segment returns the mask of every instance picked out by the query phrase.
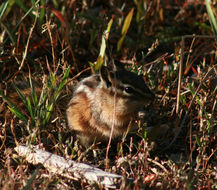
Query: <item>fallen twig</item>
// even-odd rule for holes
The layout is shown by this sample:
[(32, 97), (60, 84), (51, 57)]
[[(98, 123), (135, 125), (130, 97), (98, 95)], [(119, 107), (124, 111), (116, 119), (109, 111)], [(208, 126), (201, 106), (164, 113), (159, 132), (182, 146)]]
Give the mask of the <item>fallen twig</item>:
[(37, 148), (35, 147), (32, 148), (20, 145), (15, 148), (15, 149), (18, 154), (23, 157), (25, 157), (28, 162), (34, 164), (42, 164), (45, 168), (54, 173), (57, 174), (61, 175), (68, 178), (76, 180), (80, 179), (85, 180), (90, 183), (93, 184), (95, 183), (102, 186), (106, 188), (115, 188), (113, 189), (120, 187), (121, 182), (123, 179), (123, 177), (119, 175), (110, 173), (83, 163), (79, 163), (71, 160), (67, 160), (64, 158), (54, 154), (48, 152)]

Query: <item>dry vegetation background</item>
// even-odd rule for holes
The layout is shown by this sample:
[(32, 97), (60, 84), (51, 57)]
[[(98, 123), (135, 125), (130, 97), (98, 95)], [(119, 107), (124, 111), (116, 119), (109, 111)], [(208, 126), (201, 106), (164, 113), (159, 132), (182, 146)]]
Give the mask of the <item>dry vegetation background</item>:
[[(113, 21), (106, 44), (106, 52), (103, 60), (119, 59), (130, 70), (139, 74), (143, 74), (148, 86), (156, 95), (156, 100), (153, 105), (147, 108), (148, 116), (144, 122), (139, 124), (141, 129), (138, 133), (129, 134), (126, 140), (113, 143), (109, 153), (109, 164), (108, 171), (133, 179), (131, 186), (121, 184), (122, 189), (217, 189), (217, 111), (216, 100), (217, 94), (216, 39), (212, 37), (217, 32), (215, 23), (210, 16), (205, 1), (201, 0), (164, 0), (104, 1), (91, 0), (75, 1), (71, 0), (51, 1), (40, 0), (36, 1), (14, 0), (6, 1), (0, 3), (0, 110), (0, 189), (101, 189), (95, 184), (89, 184), (83, 180), (79, 181), (70, 180), (51, 173), (42, 167), (29, 164), (14, 151), (14, 147), (19, 144), (32, 145), (37, 145), (41, 148), (69, 159), (90, 164), (105, 170), (105, 152), (106, 146), (91, 147), (85, 150), (80, 147), (67, 129), (65, 117), (65, 109), (71, 93), (71, 87), (82, 78), (89, 75), (95, 71), (94, 62), (98, 59), (104, 33), (110, 20)], [(217, 15), (217, 2), (213, 0), (210, 4), (215, 19)], [(122, 33), (124, 21), (128, 21), (129, 27), (126, 33)], [(179, 79), (179, 65), (183, 63), (182, 73)], [(133, 16), (130, 23), (127, 17), (131, 10)], [(118, 44), (124, 34), (123, 44), (117, 49)], [(180, 91), (179, 100), (177, 105), (177, 95)]]

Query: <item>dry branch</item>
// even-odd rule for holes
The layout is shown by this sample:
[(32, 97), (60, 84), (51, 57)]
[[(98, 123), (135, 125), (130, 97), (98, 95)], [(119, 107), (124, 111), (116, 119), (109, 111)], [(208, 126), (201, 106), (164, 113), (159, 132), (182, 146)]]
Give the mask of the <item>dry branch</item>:
[(121, 182), (123, 179), (123, 177), (119, 175), (110, 173), (83, 163), (79, 163), (71, 160), (67, 160), (62, 157), (37, 148), (35, 147), (32, 148), (20, 145), (15, 148), (15, 149), (18, 154), (23, 157), (25, 157), (28, 162), (34, 164), (41, 164), (47, 169), (51, 172), (55, 173), (68, 178), (76, 180), (80, 179), (85, 180), (90, 183), (93, 184), (95, 183), (99, 185), (103, 186), (107, 188), (116, 188), (120, 186)]

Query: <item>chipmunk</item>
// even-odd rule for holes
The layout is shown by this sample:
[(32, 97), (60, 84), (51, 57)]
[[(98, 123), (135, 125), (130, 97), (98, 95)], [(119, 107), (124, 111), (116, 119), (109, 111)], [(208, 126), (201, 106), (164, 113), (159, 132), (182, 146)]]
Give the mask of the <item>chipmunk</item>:
[(142, 77), (124, 69), (123, 65), (118, 62), (114, 62), (111, 71), (107, 66), (102, 66), (99, 74), (95, 74), (80, 81), (76, 86), (72, 97), (70, 101), (66, 112), (68, 125), (71, 130), (75, 131), (82, 145), (88, 146), (95, 141), (104, 141), (110, 137), (112, 128), (113, 128), (112, 138), (120, 137), (122, 135), (126, 132), (130, 123), (144, 105), (149, 104), (154, 98), (153, 94), (146, 85)]

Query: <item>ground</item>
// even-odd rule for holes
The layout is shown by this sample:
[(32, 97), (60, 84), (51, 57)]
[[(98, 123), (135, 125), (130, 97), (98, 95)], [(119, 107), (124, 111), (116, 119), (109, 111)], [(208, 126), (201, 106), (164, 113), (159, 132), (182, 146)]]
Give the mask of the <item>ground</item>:
[[(100, 187), (88, 183), (83, 180), (75, 181), (53, 174), (41, 166), (30, 164), (14, 150), (17, 144), (29, 145), (36, 145), (45, 150), (75, 161), (87, 163), (96, 167), (134, 179), (129, 189), (215, 189), (217, 178), (217, 110), (216, 106), (217, 86), (216, 41), (215, 35), (217, 30), (216, 17), (216, 2), (211, 2), (199, 0), (194, 1), (184, 0), (180, 1), (164, 0), (106, 1), (50, 1), (46, 3), (42, 0), (36, 1), (6, 1), (0, 5), (0, 74), (0, 189), (7, 189), (79, 189), (95, 189)], [(81, 79), (97, 71), (98, 67), (104, 62), (109, 63), (113, 58), (122, 62), (127, 69), (138, 74), (142, 74), (146, 83), (155, 95), (156, 99), (150, 106), (146, 107), (146, 116), (143, 122), (137, 122), (141, 129), (134, 133), (128, 134), (126, 139), (112, 142), (108, 155), (106, 155), (107, 143), (93, 146), (86, 150), (79, 145), (75, 139), (73, 133), (68, 130), (65, 115), (66, 106), (72, 94), (72, 88)]]

